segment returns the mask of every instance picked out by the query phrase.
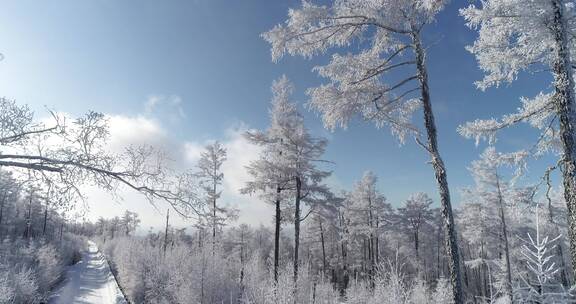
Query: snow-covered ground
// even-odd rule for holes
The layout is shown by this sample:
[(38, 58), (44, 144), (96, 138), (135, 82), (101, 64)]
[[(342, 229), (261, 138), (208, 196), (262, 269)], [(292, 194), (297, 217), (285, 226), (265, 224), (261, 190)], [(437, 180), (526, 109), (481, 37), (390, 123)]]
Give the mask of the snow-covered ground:
[(49, 297), (48, 304), (69, 304), (73, 303), (92, 304), (123, 304), (127, 303), (122, 294), (113, 276), (104, 256), (100, 253), (95, 243), (89, 240), (87, 248), (82, 254), (82, 258), (80, 262), (70, 267), (66, 274), (66, 278), (62, 285)]

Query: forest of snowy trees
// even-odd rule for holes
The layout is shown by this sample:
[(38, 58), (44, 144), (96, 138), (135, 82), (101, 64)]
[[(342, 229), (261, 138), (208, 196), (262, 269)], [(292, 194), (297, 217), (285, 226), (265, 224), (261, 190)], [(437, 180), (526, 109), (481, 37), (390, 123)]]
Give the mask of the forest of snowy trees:
[[(480, 117), (472, 121), (462, 121), (457, 133), (484, 146), (467, 168), (473, 183), (463, 188), (451, 187), (443, 156), (434, 114), (434, 94), (428, 82), (438, 76), (428, 73), (428, 50), (435, 46), (426, 35), (449, 1), (445, 0), (336, 0), (320, 5), (308, 0), (288, 10), (287, 19), (260, 35), (270, 46), (274, 63), (290, 55), (329, 61), (312, 69), (324, 82), (306, 89), (308, 103), (300, 104), (293, 101), (294, 85), (286, 75), (272, 81), (267, 128), (246, 131), (243, 139), (259, 148), (259, 155), (244, 168), (250, 179), (238, 190), (257, 204), (270, 204), (274, 213), (259, 215), (270, 223), (256, 227), (236, 223), (239, 211), (221, 197), (226, 178), (222, 168), (230, 153), (218, 140), (206, 145), (194, 167), (180, 168), (161, 150), (145, 145), (132, 145), (121, 154), (108, 151), (109, 123), (104, 114), (92, 112), (78, 118), (48, 110), (49, 118), (39, 119), (29, 107), (7, 98), (0, 99), (0, 303), (50, 303), (50, 296), (66, 279), (66, 270), (86, 257), (87, 241), (96, 243), (128, 303), (278, 303), (421, 304), (444, 303), (576, 303), (576, 99), (572, 57), (576, 56), (576, 2), (571, 0), (488, 0), (449, 4), (463, 6), (458, 12), (477, 36), (472, 45), (461, 45), (474, 56), (484, 77), (474, 84), (481, 91), (494, 87), (503, 90), (516, 79), (547, 72), (550, 82), (541, 84), (541, 93), (520, 99), (517, 112), (498, 117)], [(413, 185), (414, 192), (400, 201), (388, 201), (386, 187), (380, 187), (375, 171), (358, 172), (356, 182), (339, 190), (329, 183), (334, 162), (324, 156), (330, 140), (314, 134), (305, 123), (304, 110), (317, 112), (327, 130), (346, 128), (353, 120), (362, 119), (377, 128), (389, 129), (401, 145), (416, 144), (429, 159), (429, 175), (438, 192), (426, 194)], [(83, 192), (86, 186), (98, 187), (116, 196), (126, 189), (139, 193), (143, 204), (155, 205), (166, 227), (143, 233), (140, 215), (131, 211), (90, 222), (77, 217), (78, 207), (90, 198)], [(537, 140), (521, 151), (500, 151), (496, 144), (504, 130), (524, 123), (534, 130)], [(530, 163), (554, 158), (536, 180), (523, 179)], [(190, 225), (178, 229), (172, 222), (175, 217), (185, 218)], [(452, 200), (457, 191), (461, 200)]]

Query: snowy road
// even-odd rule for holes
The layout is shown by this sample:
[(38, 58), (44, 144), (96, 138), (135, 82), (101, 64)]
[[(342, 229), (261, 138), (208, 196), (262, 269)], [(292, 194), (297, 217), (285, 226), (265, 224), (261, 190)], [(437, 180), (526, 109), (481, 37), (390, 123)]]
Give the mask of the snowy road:
[(114, 278), (104, 257), (99, 251), (95, 243), (89, 241), (87, 250), (82, 253), (82, 260), (75, 265), (71, 266), (67, 272), (65, 281), (62, 284), (50, 297), (48, 301), (49, 304), (69, 304), (73, 303), (84, 304), (125, 304), (126, 302)]

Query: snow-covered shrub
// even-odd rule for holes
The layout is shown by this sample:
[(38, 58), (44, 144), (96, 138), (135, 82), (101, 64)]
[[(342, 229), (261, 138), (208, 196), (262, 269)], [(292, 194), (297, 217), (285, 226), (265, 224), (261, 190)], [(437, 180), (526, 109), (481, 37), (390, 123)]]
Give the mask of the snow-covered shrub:
[(0, 272), (0, 303), (11, 303), (14, 296), (14, 291), (12, 287), (10, 286), (11, 284), (9, 277), (8, 279), (8, 274), (5, 272)]
[(436, 287), (432, 295), (432, 303), (438, 303), (451, 304), (453, 303), (453, 299), (452, 288), (450, 283), (447, 279), (443, 278), (440, 278), (437, 282)]
[(314, 297), (314, 303), (323, 304), (334, 304), (339, 303), (340, 297), (339, 293), (330, 282), (324, 280), (320, 280), (315, 286), (315, 290), (313, 295)]
[(370, 290), (365, 281), (353, 280), (350, 285), (346, 292), (346, 303), (353, 304), (359, 304), (368, 303), (372, 295)]
[(59, 253), (53, 245), (49, 244), (45, 244), (40, 247), (37, 252), (37, 272), (39, 288), (41, 290), (49, 290), (59, 279), (59, 274), (63, 273), (64, 267), (63, 260)]
[(28, 240), (18, 239), (4, 239), (0, 244), (0, 303), (35, 303), (46, 297), (49, 291), (58, 283), (62, 276), (66, 266), (73, 263), (81, 247), (82, 241), (79, 237), (66, 233), (61, 240), (42, 240), (32, 239)]
[(35, 301), (40, 296), (39, 293), (40, 291), (36, 280), (34, 271), (31, 269), (27, 269), (23, 268), (12, 273), (11, 274), (11, 282), (10, 286), (12, 290), (13, 297), (11, 303), (26, 303)]
[(402, 272), (401, 265), (397, 263), (390, 263), (389, 267), (386, 267), (379, 271), (376, 281), (373, 298), (367, 303), (372, 304), (391, 304), (395, 303), (400, 304), (405, 303), (409, 303), (409, 289), (406, 283), (404, 275)]
[(430, 298), (431, 296), (428, 287), (423, 279), (419, 278), (416, 278), (413, 283), (410, 291), (409, 298), (409, 303), (414, 304), (426, 304), (430, 302)]
[(185, 244), (176, 244), (169, 246), (164, 253), (162, 246), (154, 245), (145, 239), (133, 238), (116, 238), (101, 245), (102, 250), (108, 258), (119, 283), (127, 298), (134, 303), (234, 303), (240, 298), (240, 286), (239, 282), (240, 270), (238, 263), (229, 259), (217, 247), (213, 253), (211, 246), (198, 250)]

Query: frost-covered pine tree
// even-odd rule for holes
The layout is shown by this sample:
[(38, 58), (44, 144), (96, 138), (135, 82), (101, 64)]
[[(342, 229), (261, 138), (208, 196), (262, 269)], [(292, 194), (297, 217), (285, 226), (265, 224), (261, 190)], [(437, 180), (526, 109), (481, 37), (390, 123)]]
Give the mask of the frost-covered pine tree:
[(550, 70), (553, 80), (553, 92), (541, 93), (533, 99), (522, 99), (522, 105), (517, 113), (506, 115), (500, 120), (493, 119), (473, 121), (462, 126), (458, 129), (462, 135), (478, 139), (485, 138), (493, 141), (498, 130), (521, 122), (526, 122), (539, 129), (542, 135), (536, 144), (536, 153), (543, 153), (549, 151), (559, 152), (563, 170), (564, 195), (568, 205), (570, 248), (573, 264), (576, 264), (576, 132), (576, 103), (574, 90), (573, 65), (571, 58), (576, 50), (573, 37), (576, 26), (576, 7), (573, 0), (489, 0), (481, 2), (481, 6), (472, 5), (460, 11), (471, 28), (478, 29), (480, 35), (473, 45), (468, 48), (477, 58), (481, 69), (486, 72), (486, 76), (476, 84), (481, 89), (514, 81), (522, 71)]
[(462, 194), (463, 204), (458, 208), (457, 218), (459, 225), (459, 231), (463, 241), (467, 243), (471, 249), (467, 260), (465, 260), (465, 265), (472, 271), (477, 271), (479, 278), (476, 282), (472, 283), (470, 288), (476, 288), (478, 297), (486, 299), (492, 299), (496, 296), (493, 291), (491, 264), (495, 263), (489, 253), (498, 251), (500, 239), (495, 231), (500, 226), (497, 209), (486, 205), (477, 195), (474, 189), (464, 189)]
[(130, 234), (135, 232), (141, 222), (137, 213), (126, 210), (123, 216), (122, 215), (121, 223), (123, 227), (125, 235), (130, 235)]
[[(439, 191), (445, 226), (446, 244), (455, 302), (462, 303), (462, 292), (459, 256), (445, 165), (441, 159), (438, 147), (436, 125), (432, 109), (426, 64), (426, 52), (422, 42), (422, 30), (433, 21), (436, 14), (444, 8), (445, 0), (341, 0), (325, 5), (317, 5), (305, 0), (300, 8), (289, 10), (289, 16), (285, 23), (278, 25), (262, 35), (271, 44), (273, 60), (278, 60), (286, 53), (310, 58), (322, 54), (333, 54), (329, 64), (314, 69), (323, 77), (328, 79), (328, 83), (308, 90), (311, 107), (321, 113), (326, 127), (333, 129), (338, 126), (345, 127), (354, 116), (359, 115), (380, 127), (387, 126), (403, 141), (408, 134), (419, 133), (410, 122), (411, 115), (421, 105), (423, 109), (427, 143), (417, 140), (430, 155)], [(331, 50), (356, 45), (359, 52), (342, 55)], [(400, 79), (396, 82), (389, 83), (383, 79)]]
[(402, 226), (412, 234), (413, 241), (416, 259), (415, 263), (418, 271), (420, 271), (420, 257), (419, 253), (420, 241), (420, 230), (423, 228), (433, 220), (434, 213), (431, 207), (433, 201), (426, 193), (418, 192), (419, 193), (412, 194), (404, 203), (403, 207), (398, 208), (398, 213)]
[(347, 213), (350, 224), (350, 232), (361, 239), (364, 249), (363, 251), (367, 252), (368, 260), (368, 272), (371, 283), (373, 283), (380, 258), (379, 256), (380, 240), (379, 235), (383, 227), (390, 218), (392, 212), (391, 207), (386, 201), (386, 198), (376, 189), (377, 177), (373, 172), (367, 170), (359, 182), (357, 182), (353, 190), (348, 198)]
[(197, 175), (200, 180), (200, 185), (205, 195), (205, 205), (207, 206), (208, 212), (204, 214), (205, 222), (210, 228), (212, 232), (212, 246), (215, 247), (217, 242), (216, 240), (218, 231), (229, 221), (235, 218), (236, 213), (235, 210), (218, 205), (217, 202), (221, 195), (221, 191), (219, 188), (222, 184), (224, 177), (221, 167), (226, 159), (226, 149), (217, 141), (212, 144), (206, 146), (204, 152), (202, 152), (197, 164), (199, 171)]
[[(465, 199), (468, 201), (480, 201), (484, 206), (482, 207), (492, 209), (484, 213), (479, 213), (478, 216), (486, 215), (495, 217), (498, 228), (496, 232), (500, 237), (499, 243), (501, 244), (503, 265), (504, 272), (502, 286), (502, 292), (509, 302), (513, 301), (512, 284), (512, 269), (510, 257), (510, 245), (509, 236), (510, 234), (508, 209), (513, 205), (527, 202), (531, 200), (533, 192), (532, 188), (519, 188), (513, 187), (503, 179), (503, 167), (511, 167), (520, 165), (526, 156), (525, 152), (509, 153), (498, 153), (494, 147), (488, 147), (481, 155), (480, 159), (473, 161), (469, 169), (477, 187), (468, 191)], [(494, 218), (486, 218), (484, 222), (494, 222)]]
[(276, 233), (279, 237), (280, 213), (280, 202), (290, 197), (294, 199), (293, 209), (295, 213), (293, 217), (295, 234), (294, 239), (294, 281), (296, 282), (298, 274), (299, 258), (300, 228), (301, 222), (307, 217), (301, 215), (302, 208), (301, 203), (307, 203), (312, 210), (331, 201), (332, 196), (328, 188), (322, 183), (325, 178), (329, 176), (331, 172), (320, 170), (315, 163), (320, 160), (327, 143), (325, 139), (312, 137), (304, 125), (302, 115), (298, 112), (296, 104), (289, 100), (294, 88), (285, 75), (273, 83), (272, 87), (273, 95), (271, 112), (271, 126), (264, 132), (251, 132), (246, 136), (253, 143), (263, 146), (264, 150), (260, 159), (252, 163), (248, 168), (249, 174), (253, 176), (253, 180), (248, 183), (243, 192), (260, 191), (276, 197)]
[(288, 81), (286, 77), (273, 81), (272, 88), (272, 106), (270, 110), (270, 125), (268, 129), (264, 131), (250, 131), (245, 134), (248, 141), (262, 148), (258, 159), (254, 160), (246, 167), (247, 171), (251, 178), (240, 191), (247, 194), (258, 192), (261, 198), (266, 202), (273, 202), (275, 207), (274, 260), (274, 281), (278, 283), (280, 246), (280, 233), (282, 218), (282, 208), (281, 203), (285, 203), (287, 199), (286, 191), (290, 188), (290, 175), (287, 168), (288, 164), (283, 156), (284, 152), (281, 145), (283, 140), (282, 130), (292, 128), (297, 123), (294, 116), (289, 114), (294, 112), (293, 104), (289, 104), (287, 99), (293, 91), (293, 87)]
[[(328, 275), (328, 271), (330, 267), (330, 258), (328, 250), (330, 245), (329, 238), (334, 236), (335, 228), (335, 224), (337, 220), (337, 212), (335, 208), (333, 209), (323, 209), (320, 211), (315, 212), (310, 215), (310, 220), (307, 222), (305, 231), (309, 242), (311, 247), (315, 247), (319, 253), (319, 261), (321, 272), (324, 276)], [(318, 246), (311, 246), (313, 244), (318, 244)]]

